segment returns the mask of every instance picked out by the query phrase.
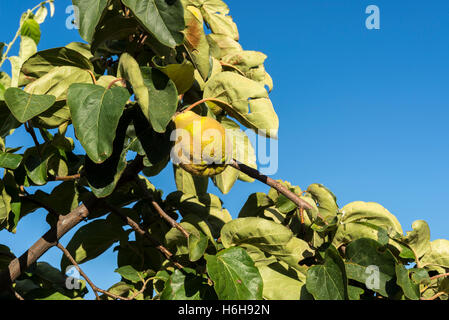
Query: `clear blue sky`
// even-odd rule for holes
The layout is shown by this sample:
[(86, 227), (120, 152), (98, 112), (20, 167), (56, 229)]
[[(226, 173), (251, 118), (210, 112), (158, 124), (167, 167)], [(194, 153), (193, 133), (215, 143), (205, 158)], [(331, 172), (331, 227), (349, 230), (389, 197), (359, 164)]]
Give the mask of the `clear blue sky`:
[[(445, 204), (449, 197), (449, 63), (449, 2), (445, 0), (374, 0), (370, 1), (322, 0), (283, 1), (276, 5), (266, 0), (227, 0), (232, 15), (238, 26), (244, 49), (262, 51), (268, 55), (266, 66), (274, 80), (275, 87), (271, 97), (280, 119), (279, 150), (279, 171), (273, 178), (282, 178), (304, 188), (313, 183), (323, 183), (337, 195), (340, 207), (357, 200), (378, 202), (397, 216), (404, 230), (411, 230), (411, 222), (423, 218), (430, 224), (432, 239), (449, 238), (449, 207)], [(1, 230), (0, 242), (13, 248), (15, 254), (20, 255), (48, 229), (44, 211), (39, 211), (21, 220), (16, 236)], [(80, 41), (77, 31), (65, 29), (67, 0), (56, 0), (56, 16), (42, 25), (42, 39), (39, 50), (65, 45), (72, 41)], [(21, 12), (35, 5), (35, 1), (0, 1), (0, 40), (8, 43), (14, 35)], [(105, 255), (84, 265), (84, 270), (101, 287), (106, 288), (121, 278), (113, 272), (116, 256), (110, 249)], [(221, 197), (234, 217), (250, 193), (268, 190), (259, 183), (248, 184), (239, 182), (229, 194)], [(365, 25), (365, 9), (370, 3), (380, 7), (381, 30), (366, 30)], [(151, 181), (167, 194), (175, 190), (171, 167)], [(42, 259), (58, 267), (61, 255), (57, 249), (51, 249)], [(26, 145), (32, 141), (19, 130), (7, 143)], [(73, 232), (64, 237), (62, 243), (66, 244)], [(211, 192), (219, 194), (214, 187)]]

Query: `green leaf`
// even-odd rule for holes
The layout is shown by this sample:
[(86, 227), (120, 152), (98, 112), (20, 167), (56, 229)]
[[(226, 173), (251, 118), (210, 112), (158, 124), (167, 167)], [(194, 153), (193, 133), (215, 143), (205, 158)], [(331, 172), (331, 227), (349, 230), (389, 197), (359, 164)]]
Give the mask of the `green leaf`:
[[(218, 120), (226, 130), (227, 138), (233, 146), (232, 158), (250, 167), (257, 169), (257, 167), (255, 151), (246, 133), (241, 130), (239, 125), (230, 119), (225, 117)], [(213, 177), (213, 181), (223, 194), (227, 194), (231, 189), (237, 180), (238, 179), (249, 182), (255, 181), (252, 178), (229, 166), (223, 172)]]
[(13, 170), (17, 169), (21, 162), (24, 156), (0, 151), (0, 166), (1, 168), (5, 168)]
[(166, 281), (164, 289), (160, 297), (161, 300), (192, 300), (213, 299), (214, 297), (211, 288), (207, 283), (205, 278), (199, 275), (192, 269), (186, 267), (181, 270), (176, 269), (167, 281)]
[(199, 236), (195, 234), (191, 234), (189, 237), (188, 241), (189, 255), (189, 260), (193, 262), (198, 261), (204, 254), (207, 248), (208, 244), (208, 237), (201, 232), (199, 232)]
[(150, 97), (147, 112), (143, 109), (142, 110), (144, 114), (150, 122), (154, 130), (159, 133), (164, 133), (168, 125), (176, 111), (178, 103), (178, 93), (175, 84), (163, 73), (154, 68), (142, 67), (141, 70), (142, 76)]
[(118, 124), (115, 138), (113, 144), (113, 151), (111, 156), (105, 161), (99, 164), (94, 163), (89, 157), (86, 157), (85, 162), (86, 177), (88, 181), (88, 183), (96, 197), (101, 198), (107, 197), (113, 193), (120, 178), (126, 167), (126, 156), (130, 146), (125, 144), (126, 138), (126, 131), (131, 120), (129, 114), (125, 111)]
[(237, 53), (243, 51), (242, 47), (239, 43), (228, 36), (220, 34), (208, 34), (206, 37), (208, 41), (211, 55), (217, 59), (220, 59), (225, 56), (233, 53)]
[(361, 288), (349, 285), (348, 286), (348, 295), (350, 300), (360, 300), (360, 297), (365, 291)]
[(203, 1), (193, 1), (193, 3), (197, 2), (200, 8), (205, 20), (213, 33), (216, 34), (226, 35), (235, 40), (239, 40), (239, 36), (236, 24), (233, 22), (232, 17), (228, 15), (229, 13), (229, 8), (223, 1), (219, 0), (205, 0)]
[(420, 290), (419, 285), (413, 282), (410, 277), (410, 270), (407, 270), (407, 269), (404, 265), (398, 264), (395, 269), (396, 269), (397, 283), (403, 290), (404, 294), (408, 299), (415, 300), (419, 300), (420, 298)]
[(36, 12), (34, 18), (35, 19), (37, 23), (41, 24), (44, 23), (46, 18), (48, 14), (48, 10), (45, 5), (44, 3)]
[(255, 246), (268, 253), (273, 254), (283, 251), (290, 240), (292, 239), (293, 235), (290, 229), (275, 222), (256, 217), (250, 217), (246, 218), (238, 218), (227, 223), (221, 230), (221, 239), (225, 248), (242, 244), (249, 244)]
[(136, 283), (141, 282), (144, 277), (136, 270), (131, 266), (129, 265), (118, 268), (114, 272), (118, 273), (125, 279), (133, 282)]
[(412, 223), (413, 231), (407, 232), (407, 234), (403, 239), (406, 244), (411, 247), (416, 255), (416, 259), (420, 258), (431, 249), (430, 236), (430, 229), (427, 223), (423, 220), (419, 220)]
[(374, 240), (365, 238), (361, 238), (350, 243), (346, 249), (346, 269), (348, 278), (355, 280), (369, 287), (368, 289), (375, 291), (385, 297), (392, 297), (397, 293), (398, 289), (396, 285), (396, 274), (395, 269), (396, 261), (393, 255), (390, 251)]
[(201, 12), (198, 8), (191, 6), (187, 6), (184, 11), (185, 15), (186, 28), (185, 31), (185, 46), (189, 53), (203, 80), (207, 79), (211, 70), (210, 53), (209, 45), (204, 30), (204, 21)]
[(0, 180), (0, 224), (1, 228), (5, 227), (5, 223), (7, 224), (9, 216), (11, 209), (11, 196), (6, 192), (4, 184), (2, 180)]
[(274, 205), (273, 201), (264, 193), (259, 192), (250, 195), (242, 208), (239, 213), (238, 218), (242, 218), (254, 216), (254, 217), (261, 216), (266, 209)]
[(305, 290), (305, 276), (300, 273), (285, 269), (281, 264), (276, 262), (269, 265), (263, 266), (257, 266), (263, 279), (263, 298), (269, 300), (297, 300), (302, 298), (303, 286)]
[(48, 109), (55, 103), (55, 97), (50, 95), (37, 95), (29, 94), (22, 90), (17, 88), (10, 88), (5, 91), (5, 100), (7, 105), (11, 112), (14, 116), (19, 122), (24, 123)]
[(257, 268), (252, 260), (245, 250), (239, 247), (233, 247), (221, 251), (216, 255), (206, 255), (207, 267), (207, 271), (214, 284), (214, 288), (220, 300), (261, 300), (263, 291), (263, 280)]
[[(184, 194), (180, 192), (174, 192), (167, 196), (166, 201), (178, 209), (182, 216), (188, 220), (186, 221), (193, 223), (191, 217), (189, 216), (194, 215), (200, 219), (207, 223), (214, 238), (218, 238), (220, 235), (220, 231), (224, 224), (232, 220), (230, 213), (225, 209), (223, 209), (221, 200), (216, 196), (212, 194), (204, 194), (197, 196), (190, 194)], [(202, 231), (206, 233), (208, 233), (204, 230)], [(201, 226), (198, 227), (202, 230)]]
[(324, 217), (335, 216), (339, 209), (337, 204), (335, 195), (328, 189), (324, 186), (320, 184), (313, 184), (308, 187), (307, 192), (311, 194), (313, 198), (318, 204), (320, 214)]
[(161, 71), (171, 79), (174, 83), (177, 89), (177, 94), (183, 94), (189, 90), (193, 86), (194, 82), (194, 71), (195, 69), (192, 63), (186, 60), (181, 64), (169, 64), (165, 66), (161, 66), (156, 64), (156, 68)]
[[(348, 243), (360, 238), (369, 238), (377, 240), (378, 236), (378, 229), (381, 228), (385, 229), (389, 233), (390, 237), (403, 234), (402, 228), (397, 218), (386, 209), (379, 204), (371, 202), (356, 201), (347, 205), (340, 210), (342, 214), (338, 226), (338, 228), (333, 240), (333, 244), (337, 247), (344, 243)], [(397, 246), (390, 238), (389, 245)]]
[(337, 250), (332, 245), (324, 252), (324, 261), (323, 265), (316, 265), (309, 268), (307, 274), (306, 289), (312, 294), (316, 300), (349, 300), (347, 284), (348, 284), (344, 263)]
[(203, 194), (207, 192), (208, 184), (208, 177), (192, 176), (191, 174), (180, 167), (175, 165), (173, 165), (176, 187), (177, 185), (177, 190), (181, 191), (186, 194), (198, 195)]
[(158, 41), (167, 46), (173, 48), (183, 43), (184, 37), (182, 32), (185, 28), (183, 7), (180, 0), (167, 1), (163, 0), (150, 0), (146, 1), (130, 0), (123, 0), (123, 4), (131, 10), (134, 15), (148, 32), (155, 36)]
[(449, 269), (449, 240), (443, 239), (438, 239), (431, 242), (431, 247), (429, 251), (421, 258), (420, 262), (422, 266), (435, 266), (444, 268)]
[[(81, 264), (97, 257), (111, 247), (113, 243), (119, 240), (123, 232), (121, 228), (119, 229), (112, 226), (105, 220), (96, 220), (85, 225), (78, 229), (66, 247), (77, 263)], [(67, 266), (71, 265), (70, 261), (63, 255), (61, 262), (61, 270), (66, 270)]]
[(121, 16), (114, 16), (109, 19), (105, 19), (105, 20), (97, 29), (93, 36), (92, 47), (92, 52), (104, 50), (105, 44), (107, 45), (109, 41), (127, 40), (129, 36), (135, 33), (138, 29), (138, 23), (136, 20)]
[(10, 85), (12, 87), (17, 87), (23, 85), (20, 80), (21, 72), (21, 68), (24, 62), (33, 55), (37, 52), (37, 48), (36, 44), (32, 38), (26, 36), (22, 36), (21, 39), (19, 52), (19, 56), (8, 57), (11, 64), (11, 73), (12, 77)]
[(67, 98), (68, 90), (71, 84), (78, 83), (92, 83), (91, 75), (85, 70), (72, 66), (61, 66), (59, 67), (55, 67), (43, 76), (27, 85), (24, 89), (24, 91), (30, 94), (46, 94), (55, 96), (56, 101), (64, 103)]
[(49, 49), (37, 52), (24, 62), (22, 66), (21, 71), (27, 80), (29, 81), (37, 79), (43, 76), (56, 67), (76, 67), (80, 69), (94, 71), (94, 67), (87, 57), (77, 51), (67, 47), (59, 47), (57, 48)]
[(119, 121), (123, 113), (125, 105), (130, 97), (128, 92), (125, 88), (117, 87), (107, 89), (101, 86), (90, 84), (74, 84), (70, 86), (68, 96), (68, 103), (72, 115), (72, 119), (76, 135), (91, 160), (97, 164), (102, 163), (112, 155), (113, 149), (113, 143)]
[(72, 0), (73, 5), (79, 9), (74, 12), (80, 14), (76, 16), (77, 21), (79, 21), (79, 32), (82, 38), (87, 42), (91, 42), (97, 26), (107, 7), (109, 0)]
[(260, 134), (275, 138), (276, 139), (279, 125), (279, 119), (268, 96), (268, 93), (264, 86), (254, 81), (232, 72), (221, 72), (212, 77), (206, 84), (203, 97), (215, 100), (206, 102), (216, 114), (220, 114), (223, 109), (231, 116), (247, 127), (253, 129)]
[[(191, 252), (194, 251), (194, 247), (189, 247), (190, 242), (184, 235), (181, 231), (176, 228), (172, 228), (170, 231), (165, 234), (165, 242), (168, 248), (174, 255), (182, 258), (188, 260), (191, 256), (196, 259), (198, 254), (199, 256), (199, 251), (202, 251), (202, 248), (196, 252)], [(201, 238), (200, 232), (193, 224), (184, 221), (179, 224), (190, 234), (190, 236), (194, 235), (197, 239)], [(203, 246), (203, 244), (200, 245)]]
[(238, 73), (242, 73), (248, 78), (268, 87), (270, 92), (273, 88), (273, 83), (271, 78), (265, 70), (264, 66), (264, 62), (267, 57), (266, 55), (260, 52), (252, 51), (244, 51), (240, 52), (235, 52), (228, 55), (222, 57), (223, 67), (226, 71), (235, 71)]
[(21, 35), (29, 37), (34, 40), (37, 45), (40, 42), (41, 34), (39, 23), (33, 18), (29, 18), (24, 21), (23, 21), (20, 32)]

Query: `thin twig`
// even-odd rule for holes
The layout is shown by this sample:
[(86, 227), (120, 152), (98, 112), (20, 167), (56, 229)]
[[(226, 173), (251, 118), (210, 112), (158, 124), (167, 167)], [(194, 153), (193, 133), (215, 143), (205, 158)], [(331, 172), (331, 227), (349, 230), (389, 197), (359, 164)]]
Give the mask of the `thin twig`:
[(429, 298), (420, 298), (420, 300), (435, 300), (441, 296), (447, 293), (444, 292), (439, 292), (433, 296)]
[[(14, 37), (10, 43), (6, 45), (7, 49), (6, 50), (3, 54), (0, 63), (0, 67), (1, 67), (8, 57), (7, 58), (8, 54), (15, 42), (21, 34), (22, 27), (22, 23), (20, 23), (19, 27)], [(43, 3), (41, 3), (28, 11), (23, 19), (23, 21), (27, 20), (33, 12), (35, 10), (42, 6), (42, 5), (47, 3), (49, 2), (48, 0)]]
[(434, 280), (439, 278), (448, 277), (449, 275), (449, 273), (444, 273), (446, 274), (441, 274), (431, 277), (430, 280)]
[(169, 223), (172, 227), (177, 229), (187, 238), (189, 238), (190, 234), (178, 223), (166, 213), (153, 198), (152, 194), (148, 190), (144, 180), (140, 179), (141, 178), (136, 177), (136, 181), (142, 190), (146, 199), (150, 201), (152, 205), (161, 217)]
[(26, 130), (29, 134), (30, 134), (33, 140), (39, 155), (42, 159), (42, 156), (40, 150), (40, 144), (35, 133), (34, 129), (30, 123), (29, 120), (27, 123), (26, 121), (24, 125)]
[(110, 211), (118, 216), (126, 223), (136, 232), (141, 235), (145, 237), (160, 251), (165, 255), (168, 260), (172, 261), (177, 268), (181, 269), (184, 267), (176, 261), (173, 261), (173, 255), (167, 248), (160, 244), (146, 231), (136, 222), (129, 217), (125, 215), (118, 209), (104, 202), (104, 204)]
[(18, 300), (25, 300), (20, 294), (11, 287), (10, 288), (12, 292)]
[(56, 246), (63, 252), (65, 256), (69, 259), (72, 264), (88, 283), (91, 287), (95, 295), (97, 300), (100, 300), (100, 298), (97, 292), (97, 288), (98, 289), (89, 278), (83, 271), (79, 266), (78, 264), (68, 250), (58, 242)]
[(59, 176), (49, 177), (48, 181), (64, 181), (64, 182), (77, 180), (81, 178), (81, 174), (74, 174), (76, 175), (64, 176)]

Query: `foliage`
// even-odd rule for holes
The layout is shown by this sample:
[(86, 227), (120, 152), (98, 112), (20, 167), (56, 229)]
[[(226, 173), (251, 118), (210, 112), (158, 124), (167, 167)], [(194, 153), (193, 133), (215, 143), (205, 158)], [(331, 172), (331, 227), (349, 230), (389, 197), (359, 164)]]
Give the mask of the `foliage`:
[[(232, 219), (219, 197), (207, 192), (209, 180), (227, 194), (237, 180), (252, 182), (254, 177), (231, 166), (214, 177), (193, 176), (182, 168), (174, 165), (174, 177), (178, 190), (164, 197), (148, 180), (169, 165), (174, 115), (190, 106), (199, 115), (214, 119), (225, 128), (235, 128), (233, 136), (243, 138), (234, 144), (233, 156), (241, 163), (256, 169), (254, 149), (247, 135), (240, 129), (241, 125), (276, 139), (279, 122), (269, 96), (273, 83), (264, 66), (265, 54), (244, 50), (239, 43), (238, 31), (223, 0), (72, 0), (79, 9), (80, 36), (88, 43), (70, 43), (65, 47), (36, 51), (42, 35), (39, 26), (54, 9), (52, 0), (48, 0), (23, 14), (19, 27), (20, 51), (18, 56), (7, 57), (13, 40), (2, 55), (0, 66), (8, 60), (12, 67), (11, 76), (2, 71), (0, 81), (0, 166), (4, 170), (0, 183), (0, 227), (14, 233), (23, 217), (42, 207), (48, 211), (47, 221), (52, 230), (59, 230), (61, 221), (84, 203), (89, 211), (86, 219), (72, 237), (58, 269), (43, 262), (35, 262), (12, 283), (16, 294), (26, 299), (82, 299), (89, 290), (103, 293), (99, 299), (289, 299), (405, 299), (448, 299), (449, 240), (430, 241), (430, 231), (426, 221), (416, 221), (405, 235), (396, 217), (379, 204), (356, 201), (340, 207), (334, 194), (321, 184), (313, 184), (304, 191), (285, 181), (277, 181), (311, 207), (300, 208), (284, 193), (273, 187), (268, 193), (251, 194), (236, 218)], [(106, 291), (87, 287), (84, 281), (75, 290), (68, 290), (65, 272), (71, 257), (80, 265), (96, 258), (112, 246), (117, 254), (116, 271), (123, 279)], [(8, 137), (21, 125), (32, 135), (35, 145), (23, 150), (17, 146), (8, 146)], [(5, 272), (15, 256), (8, 247), (0, 245), (0, 270)], [(68, 133), (71, 126), (85, 153), (75, 153), (74, 142)], [(59, 180), (50, 195), (37, 188)], [(136, 163), (140, 165), (132, 178), (127, 178), (128, 170)], [(14, 298), (12, 291), (2, 290), (3, 298)]]

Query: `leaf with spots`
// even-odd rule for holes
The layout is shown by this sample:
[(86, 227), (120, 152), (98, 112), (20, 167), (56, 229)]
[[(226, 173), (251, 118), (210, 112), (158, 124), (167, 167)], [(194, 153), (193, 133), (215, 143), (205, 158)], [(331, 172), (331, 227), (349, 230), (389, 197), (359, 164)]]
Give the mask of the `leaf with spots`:
[(207, 262), (207, 271), (214, 284), (214, 288), (220, 300), (262, 300), (263, 281), (258, 269), (255, 266), (253, 261), (243, 248), (237, 247), (233, 247), (219, 252), (217, 255), (206, 255), (205, 258)]

